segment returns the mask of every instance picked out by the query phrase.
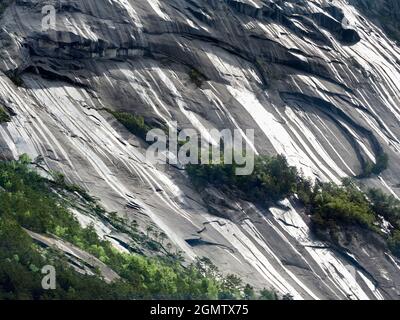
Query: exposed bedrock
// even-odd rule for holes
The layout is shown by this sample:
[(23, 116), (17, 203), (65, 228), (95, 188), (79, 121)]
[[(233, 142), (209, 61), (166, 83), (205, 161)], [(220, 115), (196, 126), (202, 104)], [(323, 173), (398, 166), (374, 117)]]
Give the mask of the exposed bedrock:
[[(257, 288), (272, 287), (281, 295), (289, 293), (297, 299), (398, 299), (400, 286), (399, 261), (369, 235), (358, 229), (352, 242), (334, 247), (315, 238), (301, 207), (287, 201), (268, 210), (213, 189), (201, 194), (196, 191), (181, 168), (164, 165), (153, 166), (145, 160), (146, 143), (131, 134), (106, 110), (111, 109), (142, 115), (150, 124), (165, 125), (177, 120), (180, 128), (193, 128), (206, 135), (209, 129), (255, 129), (254, 149), (260, 154), (283, 154), (309, 178), (340, 183), (342, 178), (360, 176), (366, 161), (373, 162), (383, 151), (389, 155), (390, 167), (379, 176), (362, 181), (369, 186), (377, 186), (396, 196), (400, 196), (400, 48), (364, 14), (344, 1), (174, 0), (74, 0), (46, 1), (56, 7), (56, 30), (42, 31), (42, 0), (16, 0), (6, 9), (1, 18), (0, 39), (0, 105), (12, 113), (11, 122), (0, 125), (0, 159), (15, 158), (25, 152), (33, 158), (41, 156), (47, 169), (60, 171), (72, 182), (79, 184), (100, 200), (105, 207), (139, 223), (142, 228), (152, 224), (165, 232), (177, 250), (181, 250), (188, 262), (198, 256), (208, 256), (222, 271), (235, 273)], [(198, 82), (191, 75), (194, 69), (199, 76)]]

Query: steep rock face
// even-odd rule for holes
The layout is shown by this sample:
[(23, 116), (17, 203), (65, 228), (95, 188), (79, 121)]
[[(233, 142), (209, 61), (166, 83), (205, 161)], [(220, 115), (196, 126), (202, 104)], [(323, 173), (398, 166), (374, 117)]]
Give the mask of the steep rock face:
[(400, 24), (399, 20), (400, 16), (400, 3), (395, 0), (351, 0), (349, 4), (353, 4), (362, 10), (362, 12), (372, 19), (382, 27), (387, 33), (398, 41), (400, 40), (400, 34), (399, 30)]
[[(212, 190), (202, 197), (195, 191), (182, 170), (169, 166), (153, 166), (144, 159), (146, 145), (125, 130), (104, 108), (142, 114), (149, 122), (167, 124), (177, 120), (180, 128), (192, 127), (206, 135), (209, 129), (256, 129), (254, 148), (259, 154), (285, 154), (290, 162), (311, 178), (339, 183), (342, 177), (359, 175), (368, 161), (374, 161), (384, 152), (390, 156), (390, 167), (381, 176), (364, 181), (399, 196), (400, 49), (381, 30), (345, 1), (173, 0), (63, 0), (57, 1), (17, 0), (7, 8), (1, 19), (0, 103), (15, 114), (11, 122), (0, 126), (0, 152), (3, 159), (14, 158), (23, 153), (43, 158), (47, 168), (62, 172), (72, 181), (85, 187), (109, 209), (140, 222), (142, 226), (152, 223), (165, 232), (177, 249), (183, 251), (187, 260), (206, 255), (222, 270), (236, 273), (257, 288), (273, 287), (281, 294), (291, 293), (296, 299), (395, 299), (399, 297), (400, 278), (398, 261), (366, 235), (362, 235), (346, 248), (334, 249), (313, 238), (301, 209), (286, 200), (282, 207), (266, 210)], [(53, 3), (57, 10), (55, 30), (42, 31), (42, 6)], [(202, 83), (199, 88), (190, 78), (192, 69), (201, 75)], [(22, 79), (24, 86), (18, 88), (9, 78)]]

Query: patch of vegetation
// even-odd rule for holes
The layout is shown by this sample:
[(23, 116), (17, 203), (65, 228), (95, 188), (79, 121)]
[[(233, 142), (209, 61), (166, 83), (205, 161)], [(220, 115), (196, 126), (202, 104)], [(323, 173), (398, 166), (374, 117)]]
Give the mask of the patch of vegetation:
[(387, 169), (389, 164), (389, 158), (388, 154), (384, 153), (382, 153), (376, 157), (376, 163), (373, 163), (368, 161), (364, 166), (364, 171), (362, 177), (369, 177), (373, 175), (378, 175)]
[(328, 230), (333, 234), (338, 231), (339, 225), (356, 225), (376, 231), (378, 231), (377, 227), (378, 221), (377, 217), (371, 206), (371, 204), (364, 193), (358, 190), (354, 184), (350, 183), (340, 186), (330, 183), (318, 184), (314, 189), (312, 194), (308, 197), (309, 201), (308, 205), (312, 218), (311, 218), (315, 228), (319, 230)]
[(399, 20), (400, 16), (400, 5), (398, 0), (379, 0), (381, 1), (373, 0), (351, 0), (350, 3), (356, 6), (361, 9), (364, 14), (376, 21), (381, 25), (386, 33), (395, 40), (400, 41), (400, 24)]
[[(16, 221), (10, 218), (2, 218), (0, 221), (0, 300), (31, 299), (36, 299), (38, 300), (49, 299), (121, 299), (126, 298), (129, 292), (129, 287), (122, 281), (117, 281), (111, 284), (107, 284), (97, 276), (85, 276), (78, 273), (69, 268), (65, 259), (56, 253), (44, 252), (34, 244), (32, 240)], [(52, 290), (46, 291), (42, 289), (41, 283), (43, 276), (40, 271), (42, 267), (49, 264), (55, 266), (57, 273), (57, 279), (56, 290)]]
[(278, 297), (276, 293), (266, 289), (264, 289), (260, 291), (259, 301), (260, 300), (278, 300)]
[(383, 217), (387, 221), (391, 224), (391, 232), (389, 236), (388, 243), (389, 247), (394, 254), (400, 257), (400, 201), (392, 195), (388, 195), (378, 189), (370, 189), (367, 193), (372, 205), (372, 210), (378, 215)]
[[(152, 258), (132, 253), (128, 254), (117, 251), (109, 242), (99, 239), (92, 225), (84, 229), (70, 212), (66, 203), (60, 195), (66, 185), (65, 180), (61, 174), (56, 181), (50, 181), (40, 176), (29, 168), (30, 160), (27, 156), (22, 156), (19, 161), (0, 162), (0, 299), (236, 299), (253, 298), (254, 291), (249, 285), (244, 285), (240, 279), (232, 275), (222, 276), (214, 265), (208, 259), (200, 259), (188, 267), (183, 267), (180, 260), (170, 256), (156, 257)], [(78, 274), (70, 267), (62, 254), (38, 247), (23, 229), (24, 228), (43, 234), (57, 236), (96, 256), (119, 274), (121, 279), (110, 284), (105, 283), (99, 275), (91, 276)], [(42, 275), (40, 271), (43, 266), (49, 264), (55, 266), (57, 273), (57, 290), (44, 291), (41, 286)], [(266, 290), (262, 297), (269, 297)], [(73, 192), (82, 192), (72, 187)]]
[(10, 80), (18, 87), (22, 87), (24, 84), (24, 82), (20, 75), (15, 72), (9, 72), (7, 75)]
[(11, 119), (8, 113), (0, 106), (0, 123), (9, 122), (11, 121)]
[(121, 112), (110, 110), (106, 110), (113, 115), (128, 131), (144, 140), (146, 140), (146, 136), (149, 131), (153, 129), (153, 127), (147, 124), (142, 116), (138, 116), (130, 113), (125, 112)]
[[(400, 257), (400, 201), (393, 196), (389, 195), (378, 189), (370, 189), (365, 193), (358, 188), (351, 180), (345, 179), (342, 186), (338, 186), (333, 184), (319, 184), (315, 186), (311, 194), (307, 198), (307, 204), (308, 212), (311, 216), (314, 230), (319, 234), (328, 231), (330, 235), (331, 240), (336, 241), (338, 233), (344, 226), (358, 226), (379, 234), (387, 240), (387, 244), (389, 248), (395, 255)], [(388, 234), (384, 234), (381, 230), (383, 219), (390, 223)]]
[(397, 230), (394, 230), (388, 240), (388, 245), (391, 251), (398, 257), (400, 257), (400, 231), (399, 229), (395, 229)]
[[(396, 254), (400, 256), (400, 201), (393, 196), (389, 196), (377, 189), (372, 189), (365, 193), (358, 188), (350, 179), (345, 179), (341, 186), (331, 183), (319, 183), (313, 184), (302, 176), (296, 168), (289, 166), (285, 157), (279, 155), (274, 157), (260, 156), (256, 158), (254, 172), (248, 176), (236, 176), (235, 171), (237, 164), (224, 164), (222, 159), (222, 164), (208, 165), (188, 165), (186, 169), (190, 178), (199, 189), (211, 185), (220, 188), (224, 191), (238, 195), (243, 199), (269, 206), (286, 198), (296, 198), (302, 202), (311, 216), (313, 230), (320, 235), (328, 231), (332, 240), (337, 239), (337, 235), (343, 226), (358, 226), (386, 236), (379, 230), (382, 222), (382, 217), (393, 225), (387, 238), (390, 249)], [(388, 158), (384, 155), (375, 165), (380, 168), (385, 167)]]
[(11, 0), (2, 0), (0, 3), (0, 16), (1, 16), (10, 4), (11, 2)]
[(191, 69), (189, 72), (189, 76), (191, 81), (198, 87), (200, 88), (202, 85), (205, 79), (205, 78), (199, 71), (195, 69)]
[[(237, 176), (235, 173), (238, 166), (236, 163), (230, 164), (225, 164), (223, 159), (221, 159), (221, 164), (209, 165), (204, 164), (196, 165), (188, 165), (186, 169), (191, 179), (196, 186), (200, 187), (204, 187), (208, 184), (217, 186), (221, 186), (227, 190), (236, 190), (245, 199), (251, 201), (260, 202), (260, 199), (266, 203), (275, 202), (281, 200), (294, 194), (296, 191), (300, 175), (296, 168), (289, 166), (287, 161), (284, 156), (279, 155), (274, 157), (260, 156), (255, 159), (255, 166), (254, 171), (251, 175), (241, 176)], [(251, 192), (242, 192), (239, 190), (251, 190)]]

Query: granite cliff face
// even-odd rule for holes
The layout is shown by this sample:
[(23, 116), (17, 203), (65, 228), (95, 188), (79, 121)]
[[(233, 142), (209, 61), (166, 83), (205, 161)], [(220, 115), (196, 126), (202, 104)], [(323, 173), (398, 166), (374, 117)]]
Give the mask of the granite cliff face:
[(398, 42), (400, 39), (400, 34), (399, 30), (400, 24), (399, 20), (400, 16), (400, 3), (395, 0), (352, 0), (348, 2), (358, 7), (361, 11), (376, 23), (388, 33), (392, 37)]
[[(143, 228), (151, 224), (164, 231), (177, 249), (182, 251), (188, 261), (198, 256), (207, 256), (222, 270), (235, 273), (257, 288), (270, 287), (283, 295), (288, 293), (297, 299), (398, 299), (400, 287), (400, 264), (377, 239), (360, 231), (355, 231), (355, 239), (341, 248), (334, 248), (313, 238), (301, 208), (287, 200), (282, 207), (267, 210), (210, 189), (206, 196), (197, 194), (183, 170), (170, 166), (153, 166), (145, 160), (145, 143), (125, 130), (106, 109), (133, 112), (144, 116), (148, 123), (167, 125), (177, 120), (181, 129), (191, 127), (206, 135), (209, 129), (256, 129), (254, 148), (259, 154), (283, 154), (310, 178), (339, 183), (343, 177), (360, 175), (368, 162), (374, 162), (385, 152), (390, 158), (390, 168), (376, 178), (365, 179), (364, 184), (379, 187), (396, 196), (400, 195), (400, 48), (367, 15), (343, 1), (202, 0), (62, 0), (58, 1), (16, 0), (3, 13), (0, 26), (0, 103), (12, 115), (12, 122), (0, 125), (0, 154), (2, 159), (10, 159), (27, 152), (33, 160), (40, 156), (46, 169), (60, 171), (71, 181), (84, 187), (108, 209), (140, 223)], [(42, 9), (47, 3), (56, 7), (56, 29), (42, 30)], [(201, 81), (192, 81), (193, 70)]]

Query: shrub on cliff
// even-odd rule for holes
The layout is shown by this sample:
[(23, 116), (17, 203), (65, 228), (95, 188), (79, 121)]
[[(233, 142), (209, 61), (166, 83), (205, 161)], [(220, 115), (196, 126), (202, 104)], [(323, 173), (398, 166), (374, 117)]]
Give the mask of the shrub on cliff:
[[(19, 161), (0, 162), (0, 299), (215, 299), (227, 297), (231, 299), (242, 299), (252, 291), (233, 275), (223, 276), (209, 260), (201, 260), (185, 268), (173, 255), (161, 257), (147, 257), (139, 254), (118, 252), (108, 241), (99, 239), (92, 225), (84, 229), (70, 212), (68, 204), (62, 197), (66, 184), (62, 174), (54, 181), (50, 181), (40, 176), (29, 168), (30, 160), (27, 156), (22, 156)], [(122, 279), (109, 284), (105, 283), (98, 275), (91, 276), (79, 274), (72, 269), (62, 254), (36, 246), (23, 228), (29, 229), (42, 234), (55, 235), (94, 255), (118, 273)], [(42, 275), (40, 271), (43, 265), (53, 265), (57, 271), (57, 290), (46, 291), (41, 286)]]
[(135, 135), (144, 140), (146, 140), (146, 136), (148, 132), (152, 129), (152, 127), (146, 124), (144, 118), (140, 116), (125, 112), (121, 112), (109, 110), (106, 111), (110, 112), (129, 132), (130, 132)]
[(250, 201), (261, 202), (259, 201), (275, 202), (291, 196), (296, 192), (299, 175), (297, 169), (289, 165), (285, 157), (280, 155), (271, 157), (265, 156), (258, 156), (255, 160), (255, 165), (253, 173), (249, 175), (239, 176), (235, 174), (238, 165), (236, 163), (230, 164), (223, 163), (223, 158), (221, 164), (211, 164), (189, 165), (186, 168), (188, 174), (194, 183), (200, 187), (204, 187), (208, 184), (217, 186), (221, 186), (227, 190), (232, 190), (240, 193), (243, 198)]

